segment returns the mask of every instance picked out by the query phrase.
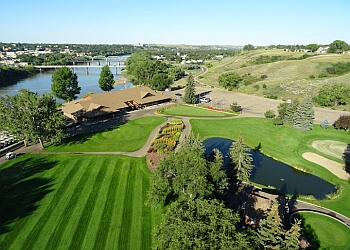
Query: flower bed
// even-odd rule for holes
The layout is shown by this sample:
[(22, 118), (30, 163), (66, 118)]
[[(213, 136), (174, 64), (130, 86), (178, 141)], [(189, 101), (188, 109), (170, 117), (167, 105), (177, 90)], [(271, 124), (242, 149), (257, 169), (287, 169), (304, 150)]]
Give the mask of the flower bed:
[(148, 164), (150, 168), (154, 168), (157, 165), (160, 158), (164, 158), (166, 153), (174, 150), (179, 140), (182, 131), (184, 127), (182, 120), (179, 119), (171, 121), (165, 125), (160, 129), (159, 133), (151, 144), (146, 156), (147, 160), (147, 164)]

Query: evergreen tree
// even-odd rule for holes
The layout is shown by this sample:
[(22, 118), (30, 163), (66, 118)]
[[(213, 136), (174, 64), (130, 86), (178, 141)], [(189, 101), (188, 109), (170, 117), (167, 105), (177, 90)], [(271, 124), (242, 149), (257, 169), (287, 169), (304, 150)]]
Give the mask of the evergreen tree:
[(300, 103), (296, 100), (293, 100), (292, 103), (287, 103), (285, 108), (284, 119), (285, 124), (292, 125), (293, 123), (293, 118), (297, 108), (299, 104)]
[(322, 128), (326, 129), (331, 126), (330, 122), (328, 118), (325, 118), (320, 125)]
[(100, 85), (101, 90), (106, 91), (111, 91), (114, 87), (114, 78), (113, 74), (110, 70), (109, 66), (108, 65), (104, 65), (106, 66), (103, 66), (100, 74), (99, 83), (99, 87)]
[(193, 75), (190, 73), (187, 79), (187, 84), (185, 89), (185, 93), (183, 99), (184, 102), (187, 103), (191, 104), (195, 104), (197, 100), (196, 98), (195, 89), (195, 83)]
[(66, 67), (62, 67), (62, 68), (56, 70), (54, 74), (52, 76), (52, 83), (51, 87), (52, 93), (55, 97), (65, 100), (67, 102), (69, 102), (75, 99), (76, 99), (76, 95), (81, 93), (80, 92), (81, 88), (78, 86), (78, 82), (76, 73), (73, 74), (73, 73), (70, 69)]
[(232, 161), (233, 167), (233, 174), (238, 182), (245, 182), (249, 181), (249, 179), (253, 165), (252, 167), (252, 161), (253, 161), (252, 157), (250, 153), (250, 148), (244, 144), (244, 137), (243, 139), (241, 132), (238, 137), (237, 141), (233, 142), (232, 145), (230, 149), (230, 157)]
[(271, 210), (268, 215), (267, 218), (260, 221), (260, 227), (258, 231), (258, 240), (263, 249), (280, 249), (282, 244), (283, 244), (283, 240), (284, 232), (278, 210), (278, 203), (276, 203), (272, 206)]
[(301, 103), (300, 104), (297, 108), (296, 112), (294, 113), (293, 120), (293, 126), (297, 129), (301, 130), (302, 131), (307, 131), (312, 130), (313, 126), (314, 112), (312, 102), (312, 100), (310, 96), (305, 96)]
[(285, 232), (284, 241), (284, 245), (283, 249), (299, 249), (299, 240), (301, 229), (301, 221), (299, 220), (297, 220), (292, 226), (289, 230)]

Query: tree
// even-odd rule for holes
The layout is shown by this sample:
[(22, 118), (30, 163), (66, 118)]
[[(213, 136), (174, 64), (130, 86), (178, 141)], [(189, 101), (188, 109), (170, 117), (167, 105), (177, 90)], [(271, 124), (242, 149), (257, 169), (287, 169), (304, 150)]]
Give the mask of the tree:
[(286, 109), (284, 115), (284, 122), (287, 124), (292, 125), (293, 123), (293, 118), (298, 106), (299, 106), (299, 101), (295, 100), (294, 99), (291, 103), (287, 103), (286, 105)]
[(243, 50), (247, 51), (252, 50), (254, 50), (254, 46), (252, 44), (248, 44), (244, 46), (243, 49)]
[(302, 221), (297, 221), (293, 224), (289, 230), (284, 229), (279, 214), (278, 207), (278, 203), (274, 203), (271, 210), (268, 214), (267, 218), (260, 221), (260, 227), (258, 231), (258, 240), (262, 249), (299, 249), (299, 238), (301, 229), (300, 225)]
[(260, 221), (260, 227), (258, 231), (258, 240), (260, 244), (263, 249), (279, 249), (282, 244), (283, 240), (284, 232), (281, 219), (279, 215), (278, 208), (278, 203), (275, 203), (272, 207), (270, 212), (268, 214), (267, 218)]
[(248, 237), (244, 233), (240, 233), (235, 225), (239, 222), (239, 216), (233, 213), (230, 209), (225, 207), (222, 203), (216, 200), (194, 199), (196, 200), (182, 200), (172, 203), (163, 217), (161, 224), (156, 228), (154, 236), (155, 245), (155, 249), (254, 249), (254, 245), (250, 242)]
[(252, 157), (250, 153), (250, 148), (244, 144), (244, 139), (241, 133), (240, 133), (238, 137), (237, 141), (233, 142), (231, 147), (230, 150), (230, 157), (232, 161), (233, 169), (233, 174), (238, 182), (245, 182), (249, 181), (249, 179), (253, 165), (252, 167), (252, 161), (253, 161)]
[(173, 83), (173, 79), (168, 74), (164, 73), (159, 73), (154, 75), (151, 82), (152, 85), (152, 89), (159, 90), (163, 90), (167, 88)]
[(347, 104), (350, 100), (350, 86), (346, 86), (348, 85), (341, 83), (337, 83), (339, 84), (326, 84), (321, 87), (318, 94), (314, 99), (315, 102), (322, 106), (332, 106), (343, 105)]
[(311, 97), (306, 95), (298, 107), (293, 117), (293, 127), (302, 131), (308, 131), (313, 129), (314, 112)]
[(52, 77), (52, 83), (51, 87), (52, 93), (55, 97), (65, 100), (67, 102), (69, 102), (75, 99), (76, 99), (76, 95), (80, 94), (81, 89), (78, 85), (78, 82), (76, 73), (73, 74), (73, 73), (70, 69), (66, 67), (62, 67), (62, 68), (56, 70)]
[(187, 79), (187, 84), (185, 89), (185, 93), (183, 99), (184, 102), (191, 104), (193, 104), (197, 102), (196, 94), (195, 93), (195, 84), (193, 75), (190, 73)]
[[(182, 142), (177, 152), (168, 154), (166, 158), (160, 161), (157, 168), (155, 169), (148, 195), (148, 205), (156, 206), (165, 201), (171, 194), (188, 199), (194, 199), (197, 197), (212, 197), (213, 193), (220, 193), (226, 186), (226, 176), (222, 169), (223, 166), (219, 167), (220, 156), (215, 156), (219, 158), (212, 162), (206, 160), (204, 153), (204, 148), (200, 139), (195, 137), (191, 134)], [(214, 190), (217, 188), (221, 190)]]
[(110, 69), (108, 65), (104, 65), (106, 66), (103, 66), (100, 74), (99, 85), (101, 89), (101, 90), (106, 91), (111, 91), (114, 87), (114, 78), (113, 74), (110, 70)]
[(320, 46), (317, 44), (310, 44), (306, 46), (306, 49), (308, 49), (312, 51), (313, 52), (317, 51), (318, 50)]
[(334, 126), (337, 129), (344, 129), (345, 131), (349, 131), (350, 127), (350, 115), (342, 115), (335, 121)]
[(64, 135), (63, 128), (65, 122), (65, 118), (62, 113), (57, 107), (56, 101), (51, 94), (46, 93), (42, 95), (37, 94), (24, 89), (21, 89), (19, 93), (13, 96), (4, 95), (0, 99), (0, 126), (7, 131), (24, 140), (26, 145), (31, 142), (34, 143), (40, 142), (41, 146), (44, 147), (44, 141), (52, 142), (53, 143), (60, 142)]
[(288, 103), (286, 102), (282, 102), (282, 104), (281, 102), (277, 108), (278, 110), (278, 117), (283, 120), (285, 119), (285, 115)]
[(225, 73), (220, 75), (218, 79), (219, 85), (223, 86), (224, 88), (229, 90), (231, 91), (238, 88), (240, 83), (242, 82), (242, 77), (241, 79), (240, 75), (235, 72), (231, 72), (229, 73)]
[(341, 53), (346, 50), (348, 50), (349, 46), (345, 41), (340, 40), (336, 40), (334, 41), (330, 44), (327, 52), (330, 53)]

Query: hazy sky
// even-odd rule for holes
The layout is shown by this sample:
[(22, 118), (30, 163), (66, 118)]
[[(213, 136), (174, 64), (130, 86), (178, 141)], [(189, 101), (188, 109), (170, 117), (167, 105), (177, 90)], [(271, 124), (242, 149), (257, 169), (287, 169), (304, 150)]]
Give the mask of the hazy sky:
[(222, 45), (244, 45), (250, 43), (254, 45), (287, 44), (307, 44), (311, 43), (328, 44), (337, 39), (344, 40), (350, 44), (350, 0), (263, 0), (185, 0), (89, 0), (0, 0), (1, 19), (0, 42), (56, 43), (84, 43), (123, 44), (144, 43)]

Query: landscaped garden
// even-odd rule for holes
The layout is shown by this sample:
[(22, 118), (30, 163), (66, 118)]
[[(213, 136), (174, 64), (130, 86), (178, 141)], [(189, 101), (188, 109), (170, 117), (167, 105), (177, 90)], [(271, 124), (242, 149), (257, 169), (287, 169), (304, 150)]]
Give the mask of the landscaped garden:
[(48, 147), (46, 150), (50, 152), (132, 152), (138, 150), (144, 145), (152, 131), (159, 125), (166, 121), (164, 117), (153, 117), (144, 117), (129, 121), (125, 124), (110, 130), (89, 134), (79, 135), (66, 139), (61, 145)]
[(322, 129), (319, 125), (315, 125), (313, 130), (308, 132), (302, 132), (288, 126), (274, 126), (269, 119), (258, 118), (244, 118), (240, 119), (218, 120), (202, 120), (194, 119), (190, 120), (192, 126), (192, 130), (196, 136), (198, 133), (202, 139), (213, 137), (220, 137), (236, 139), (241, 131), (248, 146), (255, 148), (259, 146), (261, 152), (278, 160), (288, 164), (294, 167), (311, 173), (324, 179), (337, 186), (338, 191), (332, 199), (320, 200), (308, 200), (318, 205), (326, 207), (350, 217), (350, 212), (349, 208), (350, 200), (350, 186), (348, 181), (339, 179), (324, 168), (306, 160), (301, 155), (308, 151), (317, 153), (318, 151), (311, 146), (313, 142), (319, 140), (331, 140), (349, 143), (349, 133), (342, 130), (336, 130), (332, 128)]
[(158, 113), (168, 115), (174, 116), (193, 117), (205, 117), (209, 118), (214, 117), (212, 118), (219, 117), (231, 117), (236, 115), (236, 113), (230, 113), (229, 111), (225, 112), (220, 111), (212, 109), (206, 107), (198, 106), (198, 107), (186, 105), (176, 105), (178, 106), (173, 106), (165, 108), (160, 109)]
[(350, 235), (350, 228), (331, 218), (319, 214), (304, 212), (297, 215), (303, 219), (303, 228), (302, 235), (306, 236), (311, 242), (313, 249), (316, 249), (318, 244), (320, 249), (350, 249), (350, 240), (348, 236)]
[(0, 184), (1, 188), (0, 201), (0, 249), (150, 249), (152, 244), (152, 230), (160, 220), (163, 208), (154, 210), (144, 205), (151, 175), (145, 163), (145, 158), (135, 158), (123, 156), (107, 155), (36, 155), (28, 154), (1, 165), (0, 174)]
[(147, 161), (148, 165), (151, 169), (157, 166), (160, 159), (165, 157), (167, 153), (174, 150), (179, 140), (182, 131), (184, 127), (183, 120), (175, 119), (166, 124), (160, 129), (159, 133), (151, 144), (146, 156)]

